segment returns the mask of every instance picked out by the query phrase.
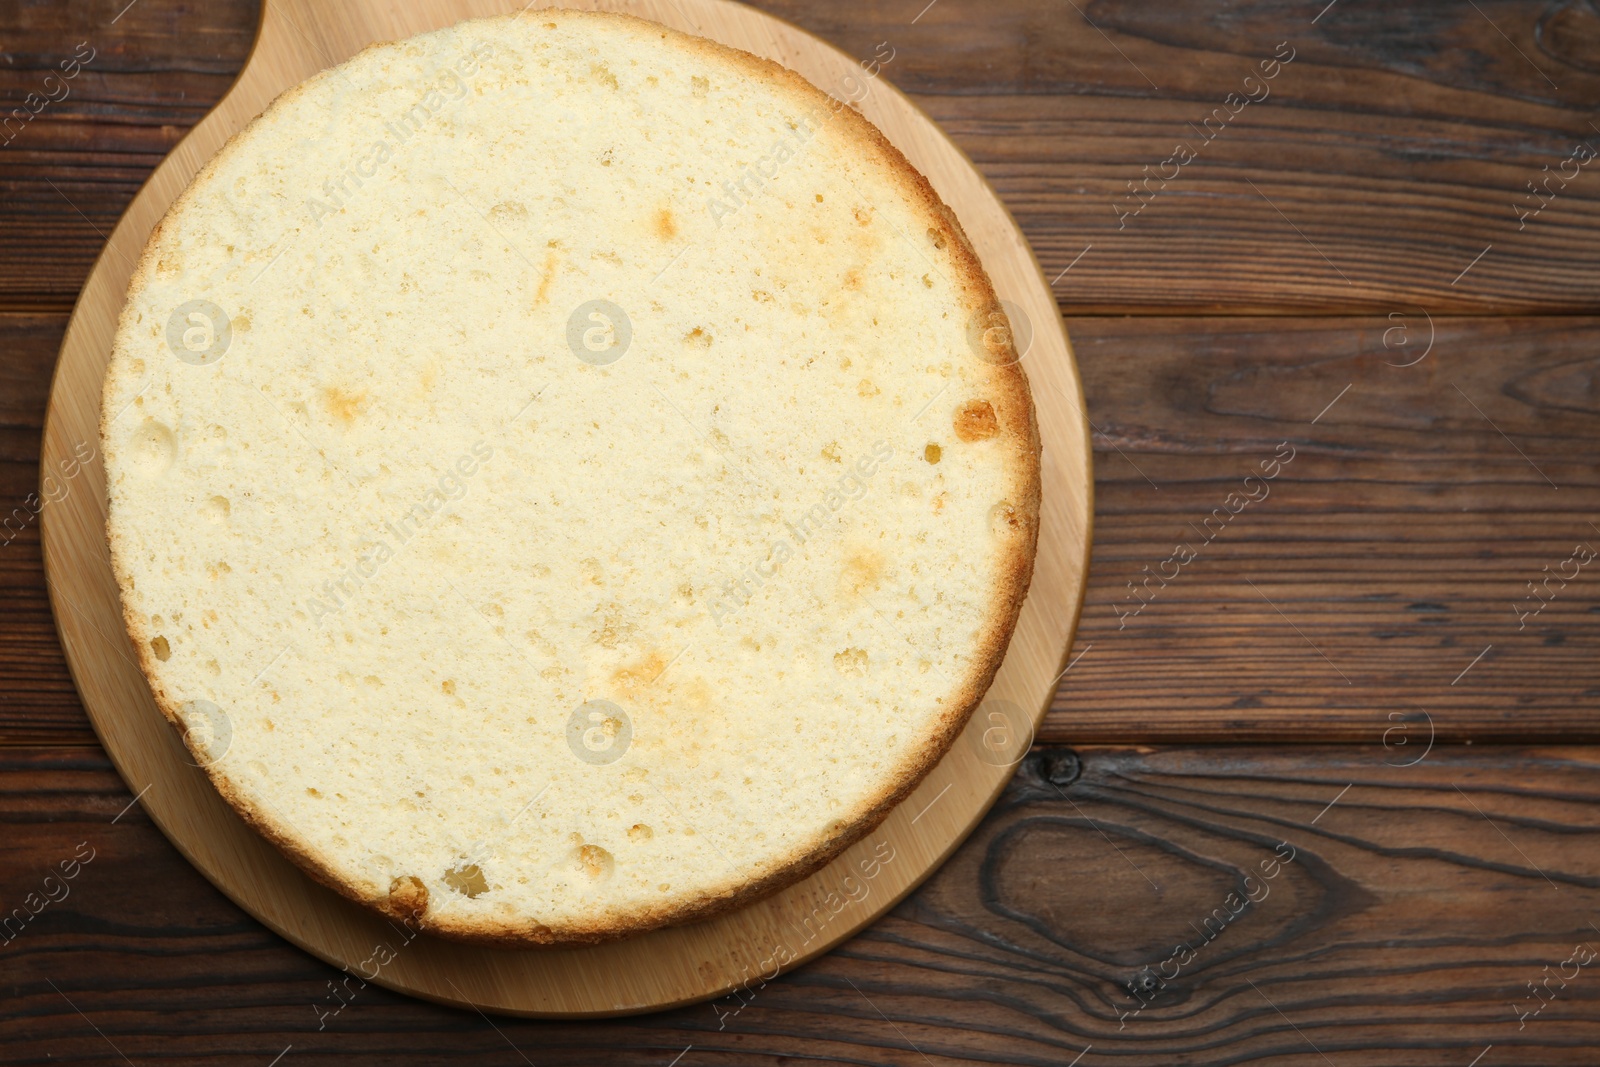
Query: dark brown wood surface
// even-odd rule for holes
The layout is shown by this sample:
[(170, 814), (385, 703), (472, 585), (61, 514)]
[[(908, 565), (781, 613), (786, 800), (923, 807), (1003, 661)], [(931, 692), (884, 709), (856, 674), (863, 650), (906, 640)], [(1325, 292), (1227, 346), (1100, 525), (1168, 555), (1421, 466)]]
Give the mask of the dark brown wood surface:
[(75, 747), (0, 750), (0, 812), (17, 865), (6, 873), (8, 893), (39, 892), (60, 861), (91, 856), (0, 952), (0, 1061), (266, 1064), (291, 1045), (284, 1062), (433, 1063), (636, 1064), (686, 1067), (814, 1062), (884, 1065), (1007, 1064), (1105, 1064), (1432, 1064), (1463, 1067), (1492, 1044), (1481, 1064), (1592, 1064), (1600, 1039), (1600, 954), (1584, 965), (1582, 946), (1600, 947), (1600, 752), (1570, 748), (1403, 746), (1384, 746), (1042, 750), (1028, 757), (988, 820), (926, 885), (882, 921), (829, 956), (742, 995), (666, 1013), (590, 1024), (497, 1019), (421, 1003), (357, 982), (330, 993), (340, 974), (294, 949), (219, 899), (138, 810), (101, 754)]
[[(0, 916), (62, 894), (0, 936), (0, 1063), (317, 1063), (321, 1061), (663, 1064), (904, 1063), (1150, 1064), (1593, 1064), (1600, 1046), (1600, 958), (1580, 964), (1584, 943), (1600, 951), (1599, 748), (1600, 570), (1571, 562), (1600, 540), (1600, 165), (1579, 158), (1600, 148), (1600, 8), (1592, 0), (1175, 4), (1031, 0), (761, 4), (856, 55), (896, 48), (885, 74), (937, 118), (994, 182), (1054, 280), (1084, 375), (1097, 460), (1095, 557), (1076, 654), (1035, 751), (984, 826), (931, 881), (861, 938), (739, 1001), (596, 1025), (490, 1020), (365, 987), (334, 1016), (337, 974), (267, 932), (199, 878), (141, 813), (94, 741), (53, 633), (31, 501), (49, 377), (72, 301), (112, 225), (146, 174), (226, 89), (248, 53), (258, 13), (253, 1), (0, 3), (0, 117), (61, 85), (45, 76), (92, 49), (62, 98), (0, 131), (0, 499), (11, 525), (0, 527)], [(70, 881), (44, 879), (89, 851)], [(1264, 877), (1280, 841), (1295, 858)], [(1260, 62), (1293, 55), (1263, 84)]]

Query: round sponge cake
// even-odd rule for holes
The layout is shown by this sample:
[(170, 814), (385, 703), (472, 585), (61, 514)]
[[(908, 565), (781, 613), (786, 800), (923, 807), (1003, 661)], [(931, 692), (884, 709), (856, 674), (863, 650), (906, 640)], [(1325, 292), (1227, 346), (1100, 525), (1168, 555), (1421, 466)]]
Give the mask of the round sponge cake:
[[(958, 225), (924, 179), (854, 108), (771, 62), (627, 16), (544, 11), (475, 22), (370, 49), (284, 94), (207, 165), (153, 234), (132, 281), (105, 384), (102, 425), (109, 484), (109, 540), (128, 627), (157, 701), (229, 803), (314, 877), (356, 901), (447, 936), (511, 944), (591, 941), (706, 916), (798, 880), (875, 826), (948, 749), (999, 667), (1031, 575), (1039, 511), (1039, 444), (1030, 395), (993, 290)], [(870, 89), (870, 64), (842, 95)]]

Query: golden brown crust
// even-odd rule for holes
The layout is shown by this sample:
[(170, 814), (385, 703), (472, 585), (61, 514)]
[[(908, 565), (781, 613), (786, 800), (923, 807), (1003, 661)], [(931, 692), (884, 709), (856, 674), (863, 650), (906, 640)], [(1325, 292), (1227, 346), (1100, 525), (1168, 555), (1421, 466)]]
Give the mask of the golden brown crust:
[[(1031, 580), (1038, 539), (1041, 494), (1039, 430), (1027, 377), (1013, 349), (991, 364), (987, 391), (994, 428), (983, 437), (995, 440), (1017, 460), (1008, 489), (1009, 525), (1022, 532), (1004, 565), (991, 612), (983, 624), (972, 668), (951, 694), (932, 740), (886, 782), (878, 797), (853, 816), (841, 818), (838, 836), (776, 864), (760, 877), (686, 903), (627, 916), (611, 916), (600, 925), (569, 925), (554, 929), (534, 921), (513, 927), (499, 922), (428, 919), (426, 887), (416, 878), (404, 875), (388, 887), (361, 888), (336, 875), (320, 857), (307, 851), (198, 753), (194, 753), (223, 798), (255, 829), (316, 881), (351, 900), (399, 921), (457, 940), (508, 947), (602, 942), (657, 928), (701, 920), (743, 906), (806, 878), (873, 831), (919, 784), (951, 747), (984, 697), (1004, 657)], [(904, 196), (927, 212), (936, 247), (948, 248), (965, 298), (963, 314), (993, 314), (1001, 308), (995, 291), (959, 221), (920, 171), (863, 115), (841, 102), (834, 114), (863, 152), (876, 153), (901, 181)], [(838, 102), (797, 73), (764, 58), (625, 14), (552, 9), (473, 22), (500, 22), (515, 18), (599, 21), (642, 28), (742, 70), (751, 77), (785, 87), (802, 102), (830, 106)], [(173, 695), (162, 685), (152, 661), (146, 622), (131, 611), (126, 594), (130, 582), (116, 530), (108, 507), (107, 532), (126, 625), (162, 715), (182, 732), (183, 722)], [(332, 72), (325, 71), (286, 91), (225, 144), (169, 209), (167, 217), (174, 217), (210, 179), (220, 163), (258, 122)], [(151, 233), (129, 285), (132, 292), (148, 276), (165, 219)], [(102, 404), (102, 440), (109, 429), (109, 389)], [(387, 46), (375, 43), (362, 53)]]

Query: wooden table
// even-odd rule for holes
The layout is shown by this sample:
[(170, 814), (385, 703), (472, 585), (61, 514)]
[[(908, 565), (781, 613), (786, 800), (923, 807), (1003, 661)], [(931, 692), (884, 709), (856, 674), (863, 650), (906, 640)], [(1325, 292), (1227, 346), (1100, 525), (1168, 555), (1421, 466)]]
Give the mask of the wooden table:
[[(359, 987), (265, 931), (208, 885), (149, 823), (95, 742), (66, 671), (48, 608), (38, 540), (38, 442), (51, 368), (73, 299), (110, 228), (144, 176), (223, 92), (249, 50), (257, 13), (251, 1), (97, 0), (0, 7), (0, 101), (41, 111), (0, 130), (0, 377), (0, 667), (0, 911), (38, 910), (0, 935), (0, 1063), (310, 1063), (883, 1064), (1594, 1064), (1600, 1050), (1600, 747), (1600, 563), (1600, 161), (1600, 11), (1591, 0), (1500, 0), (1407, 7), (1368, 0), (1138, 5), (1109, 0), (762, 3), (854, 55), (895, 48), (886, 75), (939, 120), (998, 187), (1053, 278), (1084, 373), (1097, 453), (1096, 555), (1076, 655), (1038, 744), (985, 824), (925, 887), (855, 941), (741, 999), (594, 1025), (492, 1019)], [(77, 56), (74, 78), (45, 81)]]

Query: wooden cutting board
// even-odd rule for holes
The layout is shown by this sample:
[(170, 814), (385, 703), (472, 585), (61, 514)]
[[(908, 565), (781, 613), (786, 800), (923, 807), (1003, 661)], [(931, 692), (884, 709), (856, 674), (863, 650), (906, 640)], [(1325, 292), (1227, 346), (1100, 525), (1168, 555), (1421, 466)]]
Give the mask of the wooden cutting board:
[[(99, 737), (144, 809), (188, 860), (235, 902), (279, 934), (358, 978), (439, 1002), (535, 1017), (626, 1014), (680, 1005), (760, 983), (831, 948), (874, 920), (919, 885), (977, 824), (1025, 754), (1061, 673), (1082, 602), (1090, 538), (1092, 476), (1080, 383), (1052, 293), (1018, 228), (975, 168), (926, 116), (888, 84), (892, 59), (858, 106), (928, 178), (963, 223), (1013, 318), (1037, 405), (1044, 445), (1044, 508), (1034, 581), (1003, 667), (965, 734), (923, 783), (878, 829), (810, 878), (772, 897), (719, 918), (595, 947), (511, 951), (466, 945), (404, 931), (313, 882), (237, 817), (211, 786), (153, 702), (124, 630), (105, 537), (105, 491), (98, 432), (101, 385), (131, 270), (155, 224), (202, 165), (280, 92), (376, 41), (400, 39), (469, 18), (511, 13), (520, 5), (492, 0), (266, 0), (255, 48), (234, 88), (153, 173), (120, 221), (83, 289), (63, 342), (42, 439), (42, 471), (50, 473), (93, 451), (67, 496), (45, 510), (42, 522), (45, 564), (58, 630), (82, 699)], [(863, 76), (857, 60), (770, 16), (725, 0), (639, 0), (630, 3), (542, 4), (622, 10), (773, 59), (825, 87)]]

